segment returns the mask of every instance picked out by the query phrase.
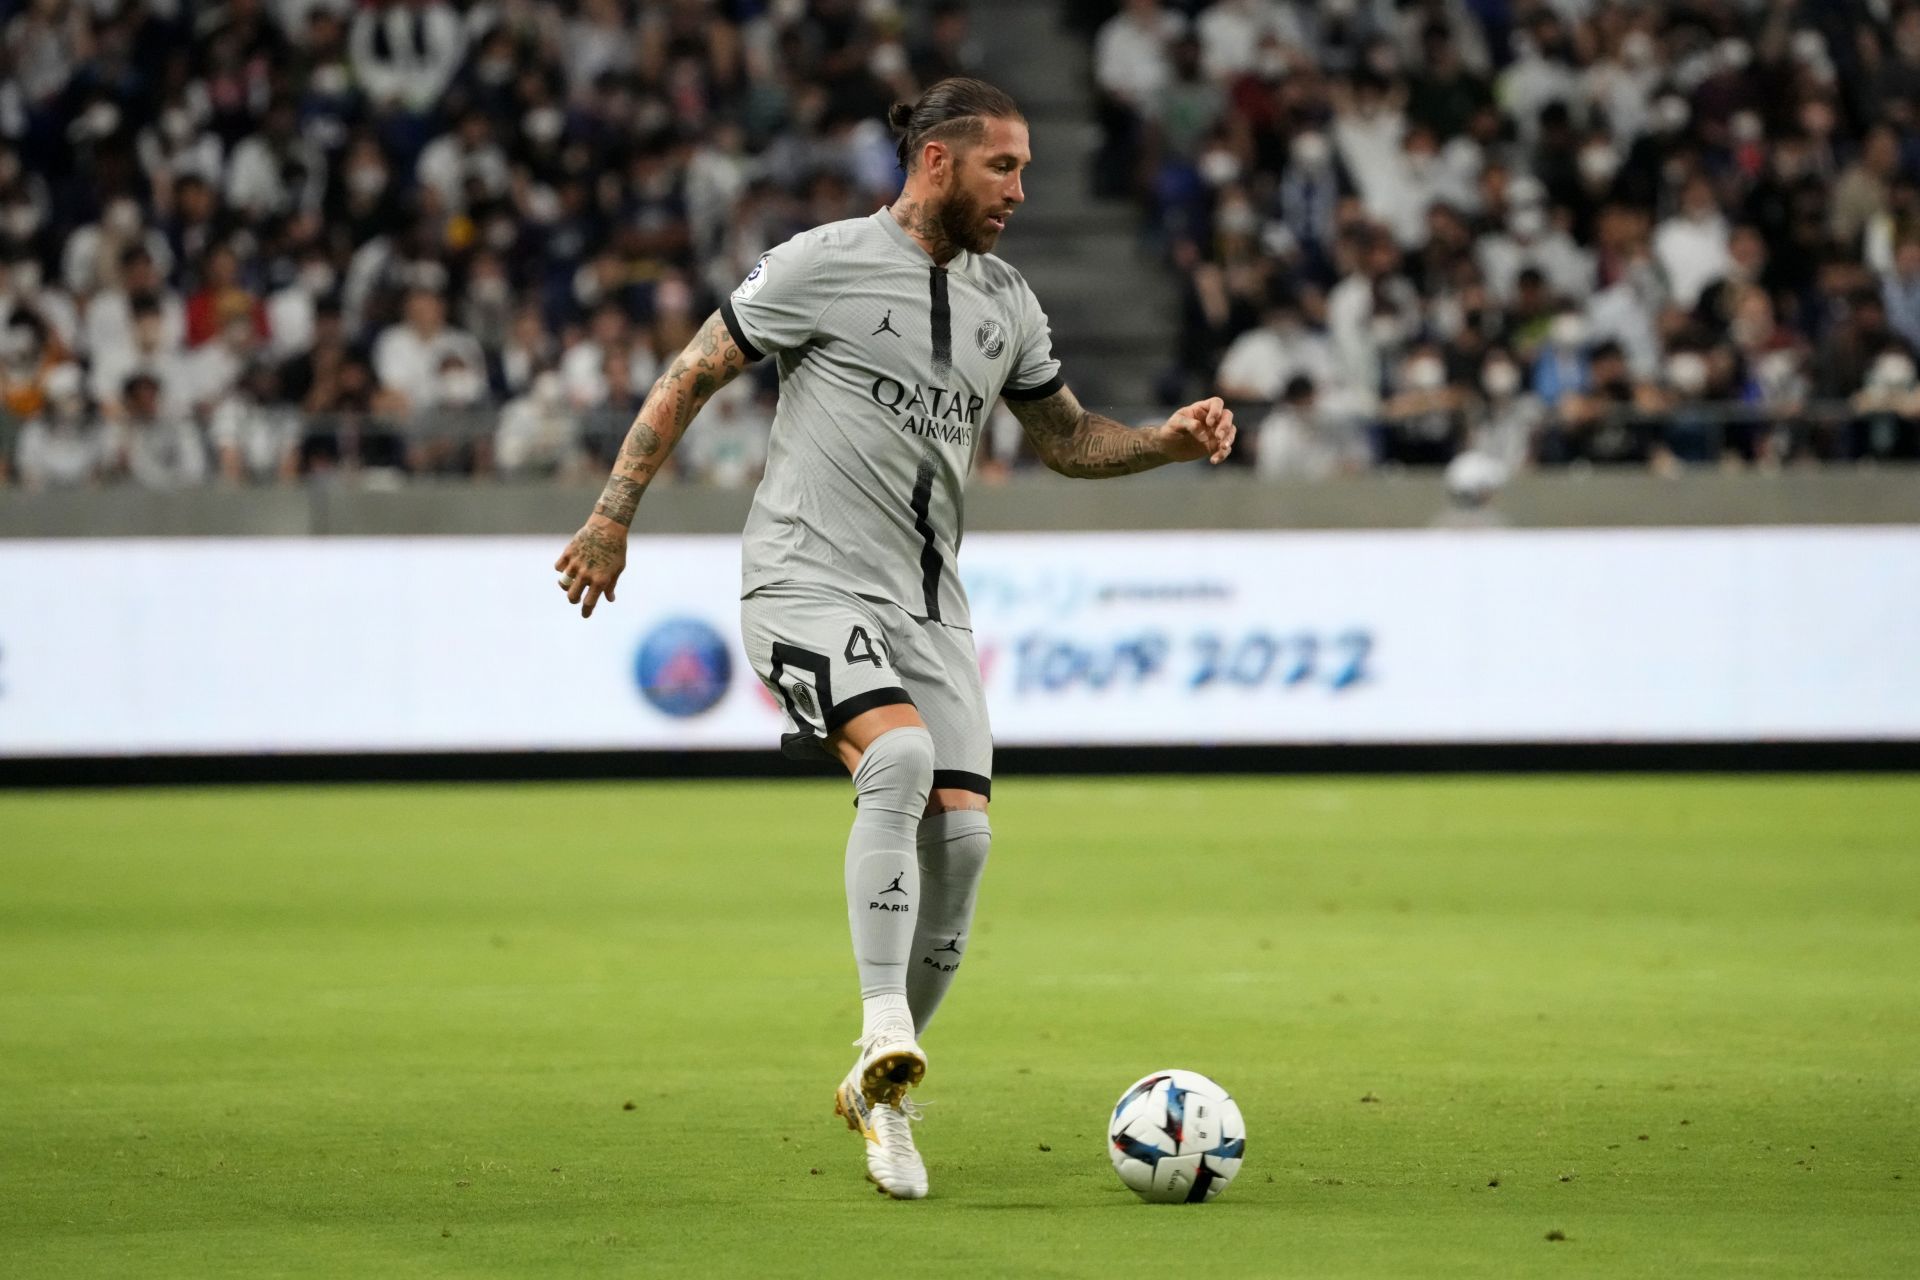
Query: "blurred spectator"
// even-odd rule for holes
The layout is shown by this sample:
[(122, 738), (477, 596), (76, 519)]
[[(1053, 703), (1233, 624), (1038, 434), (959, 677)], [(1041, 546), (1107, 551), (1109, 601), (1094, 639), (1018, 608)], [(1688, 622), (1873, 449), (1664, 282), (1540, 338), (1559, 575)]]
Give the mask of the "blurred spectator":
[(568, 402), (558, 375), (550, 372), (535, 376), (526, 394), (509, 401), (503, 408), (494, 440), (494, 457), (499, 472), (506, 477), (549, 476), (579, 477), (583, 473), (587, 456), (580, 439), (578, 416)]
[(1379, 453), (1384, 460), (1405, 465), (1444, 465), (1465, 444), (1467, 432), (1467, 411), (1472, 399), (1466, 389), (1449, 383), (1445, 361), (1436, 344), (1424, 343), (1412, 347), (1401, 362), (1394, 379), (1394, 392), (1380, 407), (1383, 443)]
[(98, 481), (108, 456), (104, 428), (88, 413), (81, 370), (73, 364), (63, 364), (49, 371), (45, 384), (46, 398), (41, 410), (22, 427), (16, 446), (15, 465), (20, 482), (30, 490), (82, 486)]
[(167, 413), (162, 406), (159, 383), (152, 375), (142, 372), (131, 375), (122, 388), (123, 417), (111, 428), (112, 450), (116, 464), (143, 488), (162, 490), (188, 487), (204, 482), (208, 469), (206, 451), (198, 429), (183, 415)]
[[(380, 390), (395, 414), (434, 408), (452, 399), (464, 399), (461, 376), (478, 376), (485, 367), (484, 353), (471, 335), (447, 325), (444, 298), (432, 288), (415, 288), (407, 294), (404, 320), (382, 331), (373, 349), (373, 364)], [(454, 386), (447, 386), (448, 359), (453, 360)]]
[(1361, 469), (1369, 462), (1369, 450), (1351, 418), (1328, 410), (1311, 379), (1299, 374), (1289, 380), (1270, 414), (1260, 422), (1251, 442), (1256, 472), (1263, 478), (1325, 479), (1340, 472)]
[(190, 348), (198, 347), (224, 332), (230, 322), (241, 320), (254, 336), (264, 341), (269, 335), (265, 303), (242, 282), (238, 253), (228, 244), (215, 244), (209, 248), (200, 266), (200, 285), (186, 301), (186, 345)]
[(231, 392), (221, 399), (210, 412), (207, 435), (221, 480), (233, 483), (246, 481), (267, 482), (290, 478), (296, 471), (297, 451), (302, 431), (302, 419), (298, 410), (281, 402), (278, 373), (270, 364), (260, 363), (247, 368)]
[(1546, 407), (1538, 397), (1526, 389), (1520, 367), (1505, 349), (1489, 350), (1478, 374), (1483, 401), (1481, 415), (1471, 434), (1473, 450), (1502, 464), (1509, 475), (1525, 467), (1533, 457), (1535, 437), (1546, 419)]
[(1854, 248), (1872, 220), (1886, 213), (1891, 206), (1891, 187), (1900, 170), (1900, 137), (1890, 126), (1880, 125), (1867, 132), (1859, 158), (1841, 173), (1833, 189), (1829, 219), (1829, 234), (1844, 248)]
[(150, 251), (143, 245), (135, 245), (123, 251), (117, 284), (96, 293), (86, 305), (83, 348), (91, 355), (127, 349), (134, 344), (134, 299), (150, 299), (159, 310), (165, 342), (176, 349), (186, 342), (186, 309), (179, 295), (168, 287)]
[(1717, 203), (1711, 184), (1703, 175), (1688, 180), (1681, 194), (1680, 211), (1660, 224), (1654, 237), (1654, 251), (1675, 303), (1684, 309), (1692, 309), (1706, 286), (1724, 277), (1730, 268), (1730, 228)]
[(1883, 303), (1891, 326), (1900, 337), (1916, 350), (1920, 350), (1920, 236), (1910, 234), (1901, 240), (1896, 250), (1893, 269), (1884, 276), (1882, 284)]
[(772, 403), (748, 380), (736, 380), (716, 394), (702, 414), (699, 431), (688, 434), (678, 461), (687, 475), (723, 488), (741, 488), (756, 482), (764, 469), (772, 420)]
[(1135, 166), (1146, 123), (1151, 120), (1172, 72), (1169, 47), (1187, 29), (1184, 17), (1162, 7), (1158, 0), (1125, 0), (1119, 12), (1101, 27), (1094, 43), (1094, 77), (1101, 95), (1101, 121), (1105, 144), (1096, 160), (1096, 189), (1106, 194), (1122, 194), (1138, 188), (1141, 177)]
[(1298, 298), (1282, 292), (1269, 301), (1262, 324), (1235, 339), (1220, 364), (1216, 385), (1217, 393), (1231, 400), (1276, 401), (1293, 378), (1303, 376), (1317, 386), (1328, 386), (1337, 380), (1333, 349), (1326, 337), (1308, 327)]

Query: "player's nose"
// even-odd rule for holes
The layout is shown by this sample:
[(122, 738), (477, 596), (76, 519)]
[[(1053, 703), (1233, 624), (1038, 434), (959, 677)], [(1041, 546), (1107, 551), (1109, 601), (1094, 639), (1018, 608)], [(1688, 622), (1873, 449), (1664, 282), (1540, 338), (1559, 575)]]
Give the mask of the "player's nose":
[(1017, 206), (1023, 203), (1025, 199), (1023, 187), (1020, 176), (1016, 173), (1012, 178), (1010, 186), (1003, 194), (1012, 205)]

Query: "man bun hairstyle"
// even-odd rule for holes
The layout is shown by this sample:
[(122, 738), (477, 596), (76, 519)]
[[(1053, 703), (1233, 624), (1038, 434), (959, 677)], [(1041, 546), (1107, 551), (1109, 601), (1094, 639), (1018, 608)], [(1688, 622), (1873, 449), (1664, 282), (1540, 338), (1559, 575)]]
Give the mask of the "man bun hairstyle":
[(892, 128), (901, 134), (897, 153), (902, 171), (911, 172), (925, 143), (931, 140), (977, 142), (986, 136), (986, 118), (1025, 119), (1011, 95), (984, 81), (969, 77), (949, 77), (929, 86), (915, 102), (897, 102), (890, 107), (887, 118)]

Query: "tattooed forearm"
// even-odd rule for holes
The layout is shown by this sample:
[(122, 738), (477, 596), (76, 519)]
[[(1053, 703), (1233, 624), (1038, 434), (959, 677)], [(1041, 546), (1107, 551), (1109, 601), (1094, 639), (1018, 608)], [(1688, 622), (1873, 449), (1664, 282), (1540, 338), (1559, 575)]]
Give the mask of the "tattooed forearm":
[(644, 489), (643, 484), (624, 475), (617, 474), (609, 478), (601, 496), (594, 509), (594, 513), (623, 525), (630, 525)]
[(630, 525), (644, 491), (665, 464), (675, 444), (710, 397), (745, 369), (746, 359), (717, 311), (657, 380), (629, 430), (595, 510), (595, 515), (622, 525)]
[(1161, 452), (1155, 435), (1151, 430), (1136, 429), (1083, 408), (1070, 389), (1063, 388), (1051, 396), (1037, 401), (1007, 401), (1042, 460), (1054, 471), (1077, 478), (1102, 478), (1133, 474), (1171, 461)]
[(1168, 460), (1160, 453), (1151, 431), (1129, 427), (1111, 419), (1089, 414), (1089, 428), (1083, 433), (1079, 450), (1079, 469), (1069, 473), (1083, 477), (1102, 477), (1132, 474), (1158, 466)]

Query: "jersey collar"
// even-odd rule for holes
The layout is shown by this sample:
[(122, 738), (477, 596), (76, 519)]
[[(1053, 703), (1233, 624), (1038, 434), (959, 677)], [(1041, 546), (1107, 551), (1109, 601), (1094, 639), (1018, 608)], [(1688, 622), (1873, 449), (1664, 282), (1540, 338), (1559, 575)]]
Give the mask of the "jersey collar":
[[(890, 239), (922, 265), (932, 265), (932, 260), (924, 248), (901, 226), (893, 215), (889, 206), (883, 206), (872, 215), (873, 219), (881, 225)], [(945, 266), (950, 273), (972, 276), (976, 254), (962, 248)]]

